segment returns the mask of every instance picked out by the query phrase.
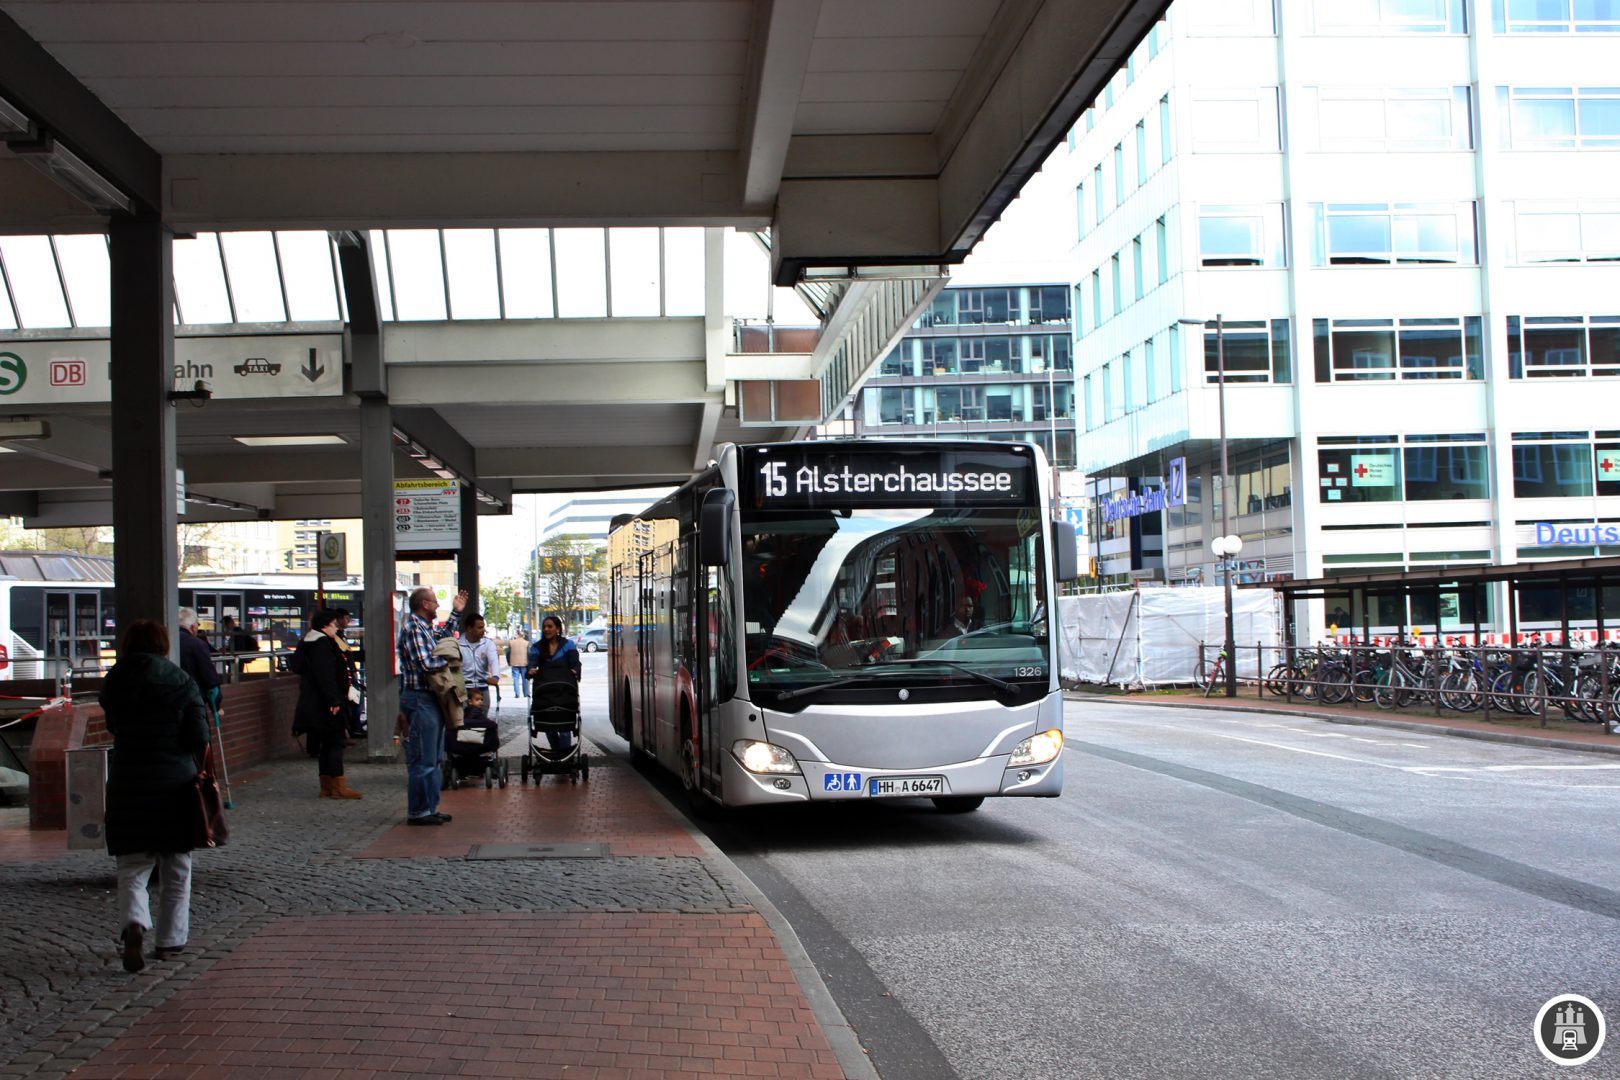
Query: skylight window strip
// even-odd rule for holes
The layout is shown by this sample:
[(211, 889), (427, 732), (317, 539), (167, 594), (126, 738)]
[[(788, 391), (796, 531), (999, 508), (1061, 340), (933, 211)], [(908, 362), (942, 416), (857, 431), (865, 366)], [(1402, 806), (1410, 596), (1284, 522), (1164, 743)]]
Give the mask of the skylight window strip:
[(275, 234), (289, 322), (330, 322), (341, 318), (336, 296), (339, 290), (334, 269), (334, 250), (329, 232), (314, 230), (294, 230)]
[(664, 270), (667, 265), (666, 258), (665, 228), (659, 226), (657, 235), (658, 239), (658, 265), (661, 271), (658, 290), (659, 304), (659, 314), (660, 318), (667, 317), (667, 285), (668, 275)]
[(609, 228), (603, 228), (603, 267), (604, 299), (607, 318), (613, 318), (613, 291), (611, 244), (613, 230)]
[(58, 328), (70, 325), (70, 319), (60, 280), (54, 269), (54, 257), (49, 236), (35, 235), (0, 238), (0, 252), (4, 253), (11, 279), (12, 293), (21, 329)]
[(275, 231), (270, 233), (270, 246), (273, 254), (276, 271), (276, 279), (279, 289), (282, 302), (282, 311), (286, 321), (291, 321), (291, 303), (286, 280), (286, 275), (281, 250), (281, 235)]
[(54, 251), (75, 327), (106, 327), (110, 325), (110, 263), (107, 237), (103, 234), (72, 234), (52, 237)]
[(389, 244), (386, 232), (382, 230), (370, 230), (368, 236), (374, 259), (379, 261), (375, 264), (374, 278), (379, 292), (378, 299), (379, 318), (383, 321), (394, 321), (396, 317), (393, 304), (392, 262), (389, 251)]
[(556, 229), (547, 229), (547, 241), (550, 264), (550, 285), (552, 301), (552, 318), (560, 318), (558, 277), (557, 272)]
[(3, 287), (7, 303), (5, 311), (10, 316), (8, 325), (0, 326), (0, 329), (14, 330), (20, 328), (20, 314), (17, 308), (3, 251), (0, 251), (0, 287)]
[(70, 328), (77, 329), (79, 325), (75, 311), (72, 296), (68, 289), (65, 277), (63, 273), (59, 252), (57, 246), (57, 237), (52, 234), (47, 237), (51, 256), (51, 262), (56, 274), (58, 284), (63, 293), (63, 299), (69, 321)]
[(336, 298), (340, 322), (347, 324), (348, 320), (345, 295), (341, 280), (341, 273), (337, 245), (330, 232), (326, 234), (328, 260), (331, 269), (333, 294)]
[(208, 234), (212, 241), (215, 255), (218, 261), (231, 323), (238, 323), (237, 306), (224, 256), (223, 244), (218, 233)]
[(267, 231), (244, 231), (218, 234), (235, 308), (235, 321), (242, 323), (286, 323), (287, 317), (279, 260), (273, 234)]
[(495, 266), (495, 280), (499, 319), (504, 322), (506, 318), (506, 309), (504, 283), (504, 277), (502, 273), (501, 242), (501, 229), (491, 230), (494, 248)]
[(445, 304), (445, 319), (454, 319), (454, 312), (451, 297), (451, 282), (447, 251), (443, 228), (435, 230), (438, 245)]

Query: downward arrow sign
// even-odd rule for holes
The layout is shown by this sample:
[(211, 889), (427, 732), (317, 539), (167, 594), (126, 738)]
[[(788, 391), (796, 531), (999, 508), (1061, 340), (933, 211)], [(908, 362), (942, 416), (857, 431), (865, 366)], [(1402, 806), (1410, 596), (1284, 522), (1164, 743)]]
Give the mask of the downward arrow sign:
[(314, 348), (309, 348), (309, 358), (307, 364), (299, 369), (301, 374), (312, 383), (317, 380), (325, 373), (325, 368), (317, 363), (318, 350)]

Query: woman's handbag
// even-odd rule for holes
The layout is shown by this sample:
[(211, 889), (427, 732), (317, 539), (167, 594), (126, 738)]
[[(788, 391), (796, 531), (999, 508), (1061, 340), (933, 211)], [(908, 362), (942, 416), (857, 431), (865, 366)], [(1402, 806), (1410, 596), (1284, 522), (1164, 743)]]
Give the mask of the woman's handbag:
[(228, 842), (229, 832), (223, 809), (223, 801), (218, 783), (213, 771), (212, 748), (211, 743), (201, 754), (196, 781), (196, 817), (193, 846), (198, 848), (223, 846)]

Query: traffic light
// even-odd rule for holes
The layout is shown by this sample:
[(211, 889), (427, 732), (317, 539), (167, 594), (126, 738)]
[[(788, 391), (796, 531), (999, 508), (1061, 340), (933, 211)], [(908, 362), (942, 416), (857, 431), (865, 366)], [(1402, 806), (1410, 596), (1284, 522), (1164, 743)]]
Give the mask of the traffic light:
[(293, 554), (290, 549), (283, 552), (283, 558), (284, 564), (288, 569), (292, 569), (293, 563)]

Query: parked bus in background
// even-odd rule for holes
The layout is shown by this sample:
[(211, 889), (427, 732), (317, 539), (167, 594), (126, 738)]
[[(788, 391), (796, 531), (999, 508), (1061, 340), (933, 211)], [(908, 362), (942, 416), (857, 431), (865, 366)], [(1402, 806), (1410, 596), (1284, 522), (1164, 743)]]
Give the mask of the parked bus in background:
[(724, 445), (710, 468), (638, 516), (616, 518), (609, 542), (611, 607), (610, 710), (614, 727), (633, 750), (677, 774), (695, 808), (921, 796), (947, 811), (973, 811), (989, 796), (1058, 796), (1062, 786), (1063, 705), (1057, 675), (1056, 581), (1075, 577), (1076, 545), (1072, 527), (1049, 519), (1049, 472), (1039, 447), (985, 442), (820, 441), (748, 446)]

